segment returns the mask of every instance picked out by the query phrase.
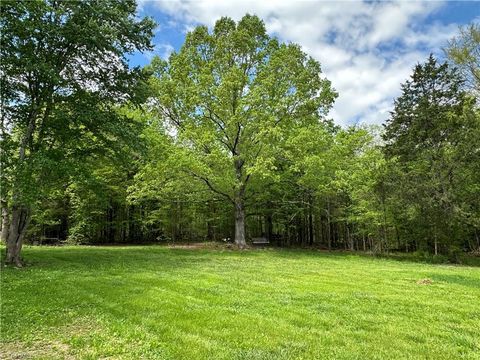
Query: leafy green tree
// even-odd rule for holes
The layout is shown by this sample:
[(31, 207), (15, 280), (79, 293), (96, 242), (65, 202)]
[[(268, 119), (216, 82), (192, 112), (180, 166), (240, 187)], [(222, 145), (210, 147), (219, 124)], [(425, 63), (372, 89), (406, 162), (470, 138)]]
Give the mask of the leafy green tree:
[(458, 67), (460, 71), (466, 80), (467, 87), (475, 92), (476, 96), (480, 96), (480, 23), (473, 23), (465, 27), (460, 27), (460, 33), (450, 41), (445, 51), (449, 59), (454, 65)]
[(20, 253), (24, 236), (35, 205), (43, 195), (43, 189), (48, 188), (47, 183), (58, 182), (63, 174), (75, 168), (75, 161), (67, 160), (79, 159), (101, 149), (109, 148), (113, 150), (120, 146), (121, 141), (136, 132), (130, 121), (115, 110), (120, 104), (135, 100), (139, 82), (143, 75), (139, 69), (129, 69), (124, 54), (139, 50), (150, 49), (154, 22), (147, 18), (140, 20), (136, 19), (136, 5), (134, 0), (108, 1), (1, 1), (1, 47), (2, 163), (6, 165), (2, 170), (2, 205), (5, 209), (3, 221), (7, 246), (6, 262), (21, 266)]
[(155, 68), (158, 106), (160, 113), (170, 124), (178, 144), (182, 145), (178, 156), (186, 173), (204, 183), (210, 190), (223, 197), (233, 205), (235, 210), (235, 243), (242, 248), (245, 244), (245, 203), (249, 182), (253, 176), (267, 176), (273, 169), (272, 151), (288, 136), (292, 128), (314, 123), (329, 110), (336, 95), (330, 86), (329, 81), (321, 77), (320, 64), (301, 51), (299, 46), (292, 44), (281, 44), (267, 35), (264, 24), (258, 17), (246, 15), (237, 24), (229, 18), (220, 19), (210, 34), (206, 26), (200, 26), (188, 34), (180, 51), (171, 55), (167, 63), (156, 59), (153, 64)]

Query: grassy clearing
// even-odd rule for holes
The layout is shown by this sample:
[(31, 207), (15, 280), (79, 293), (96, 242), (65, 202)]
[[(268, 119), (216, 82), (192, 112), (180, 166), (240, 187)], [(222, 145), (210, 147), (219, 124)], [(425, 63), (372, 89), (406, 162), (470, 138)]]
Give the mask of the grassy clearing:
[(143, 246), (139, 247), (26, 247), (25, 255), (31, 266), (21, 270), (10, 268), (2, 269), (1, 286), (1, 359), (96, 359), (101, 358), (124, 359), (397, 359), (480, 359), (480, 268), (437, 265), (373, 258), (350, 254), (330, 254), (312, 251), (278, 250), (237, 251), (197, 249), (175, 249)]

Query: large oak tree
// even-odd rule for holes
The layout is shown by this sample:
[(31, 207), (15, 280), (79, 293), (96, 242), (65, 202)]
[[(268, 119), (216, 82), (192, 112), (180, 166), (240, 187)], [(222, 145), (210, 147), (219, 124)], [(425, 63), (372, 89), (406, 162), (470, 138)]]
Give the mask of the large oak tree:
[(238, 23), (227, 17), (217, 21), (211, 33), (206, 26), (199, 26), (187, 35), (186, 40), (179, 52), (172, 54), (167, 63), (156, 59), (153, 65), (157, 74), (158, 106), (161, 114), (173, 127), (171, 131), (184, 153), (178, 159), (185, 173), (202, 182), (211, 190), (227, 199), (235, 208), (235, 243), (241, 247), (245, 246), (245, 203), (249, 182), (252, 176), (264, 175), (273, 170), (275, 154), (293, 130), (316, 122), (329, 111), (336, 95), (330, 86), (330, 82), (322, 77), (319, 63), (306, 55), (296, 44), (283, 44), (267, 35), (264, 23), (256, 16), (246, 15)]

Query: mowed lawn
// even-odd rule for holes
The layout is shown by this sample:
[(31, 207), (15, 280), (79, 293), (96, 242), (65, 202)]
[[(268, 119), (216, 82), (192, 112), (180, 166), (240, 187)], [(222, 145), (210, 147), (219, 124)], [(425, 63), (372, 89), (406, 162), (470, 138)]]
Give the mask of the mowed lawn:
[[(30, 265), (25, 269), (3, 268), (1, 278), (1, 359), (320, 359), (480, 359), (480, 267), (437, 265), (382, 259), (352, 254), (280, 249), (237, 251), (223, 249), (175, 249), (157, 246), (133, 247), (26, 247), (24, 254)], [(432, 279), (432, 284), (417, 284), (418, 279)]]

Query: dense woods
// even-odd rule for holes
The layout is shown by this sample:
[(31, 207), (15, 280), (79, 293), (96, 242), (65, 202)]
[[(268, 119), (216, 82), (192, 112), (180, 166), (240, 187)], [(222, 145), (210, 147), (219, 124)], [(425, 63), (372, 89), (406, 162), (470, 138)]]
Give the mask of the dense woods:
[(334, 87), (322, 73), (320, 64), (294, 44), (285, 44), (267, 34), (263, 21), (248, 14), (238, 22), (222, 17), (211, 30), (201, 25), (187, 34), (184, 45), (166, 60), (155, 57), (145, 69), (128, 68), (126, 53), (151, 49), (153, 20), (135, 18), (135, 1), (69, 2), (1, 2), (1, 85), (1, 177), (2, 241), (7, 244), (7, 261), (21, 265), (20, 251), (23, 240), (34, 243), (66, 242), (82, 244), (200, 241), (232, 241), (242, 248), (253, 238), (264, 237), (274, 245), (381, 252), (398, 251), (422, 251), (454, 257), (461, 251), (480, 251), (480, 111), (478, 102), (480, 50), (480, 29), (477, 23), (465, 28), (445, 47), (445, 60), (432, 57), (419, 60), (394, 103), (393, 111), (382, 127), (355, 125), (345, 128), (335, 125), (327, 113), (337, 97)]

